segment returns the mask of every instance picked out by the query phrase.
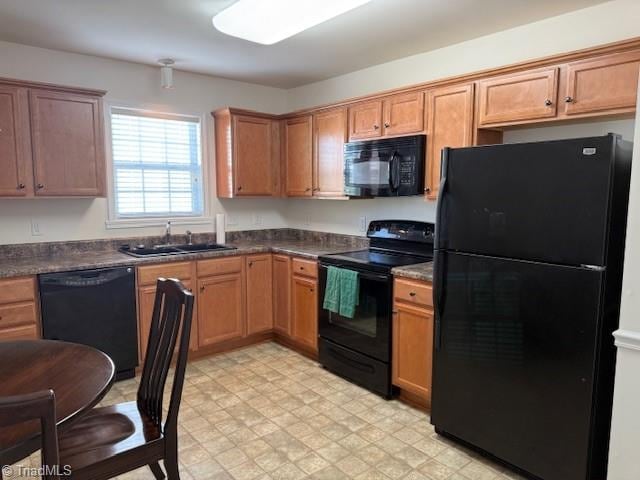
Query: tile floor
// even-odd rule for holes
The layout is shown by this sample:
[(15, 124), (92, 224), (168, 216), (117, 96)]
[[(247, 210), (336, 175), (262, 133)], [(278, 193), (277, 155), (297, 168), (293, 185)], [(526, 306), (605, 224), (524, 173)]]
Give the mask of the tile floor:
[[(387, 401), (324, 370), (317, 363), (274, 343), (266, 343), (196, 361), (188, 365), (180, 419), (180, 459), (182, 480), (327, 479), (390, 480), (504, 480), (522, 478), (436, 435), (427, 415), (398, 401)], [(134, 400), (137, 387), (136, 379), (115, 384), (103, 404)], [(149, 469), (144, 468), (118, 478), (123, 480), (154, 479)]]

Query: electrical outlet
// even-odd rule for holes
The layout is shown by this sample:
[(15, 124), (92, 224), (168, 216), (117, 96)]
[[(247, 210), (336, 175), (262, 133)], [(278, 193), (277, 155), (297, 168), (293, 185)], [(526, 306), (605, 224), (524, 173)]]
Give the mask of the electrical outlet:
[(40, 223), (36, 220), (32, 219), (31, 222), (31, 235), (34, 236), (42, 236), (43, 234), (42, 229), (41, 231)]
[(359, 218), (359, 231), (362, 233), (366, 233), (368, 225), (367, 224), (367, 220), (366, 216), (362, 216), (360, 217)]

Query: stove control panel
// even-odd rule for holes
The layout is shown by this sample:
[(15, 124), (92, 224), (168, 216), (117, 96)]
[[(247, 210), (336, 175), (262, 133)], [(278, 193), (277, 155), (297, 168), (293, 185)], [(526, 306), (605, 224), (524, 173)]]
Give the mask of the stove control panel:
[(366, 237), (373, 239), (388, 239), (411, 242), (428, 243), (433, 243), (434, 239), (435, 225), (432, 223), (416, 221), (400, 220), (379, 220), (370, 222)]

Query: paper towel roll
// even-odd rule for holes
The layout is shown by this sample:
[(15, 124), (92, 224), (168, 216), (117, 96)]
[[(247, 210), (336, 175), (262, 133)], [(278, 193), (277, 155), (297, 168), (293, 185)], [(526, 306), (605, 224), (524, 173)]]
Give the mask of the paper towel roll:
[(216, 243), (221, 244), (225, 244), (226, 240), (225, 228), (226, 226), (226, 218), (225, 214), (216, 214)]

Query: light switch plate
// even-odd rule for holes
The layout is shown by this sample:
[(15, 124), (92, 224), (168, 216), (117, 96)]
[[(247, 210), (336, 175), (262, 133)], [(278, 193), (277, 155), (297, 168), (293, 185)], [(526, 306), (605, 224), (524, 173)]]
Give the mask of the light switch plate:
[(43, 234), (42, 230), (41, 229), (39, 220), (31, 219), (31, 235), (34, 236), (42, 236)]

